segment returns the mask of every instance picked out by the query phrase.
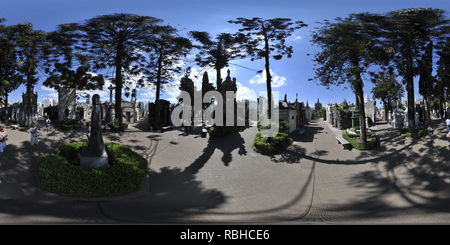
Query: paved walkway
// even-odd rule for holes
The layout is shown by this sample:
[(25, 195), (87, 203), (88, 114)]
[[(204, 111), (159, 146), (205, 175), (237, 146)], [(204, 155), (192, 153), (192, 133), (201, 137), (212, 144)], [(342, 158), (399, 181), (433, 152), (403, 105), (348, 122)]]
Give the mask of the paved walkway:
[(292, 146), (282, 153), (268, 156), (255, 153), (251, 146), (257, 127), (249, 127), (226, 139), (207, 139), (195, 134), (185, 136), (181, 128), (161, 133), (141, 131), (147, 126), (143, 121), (130, 127), (127, 132), (103, 133), (104, 141), (117, 142), (128, 146), (148, 159), (150, 168), (148, 189), (144, 195), (116, 200), (103, 200), (91, 201), (54, 198), (43, 195), (38, 191), (36, 177), (38, 158), (53, 151), (58, 145), (87, 139), (83, 131), (61, 132), (57, 130), (47, 133), (39, 130), (40, 140), (39, 151), (29, 152), (30, 141), (28, 132), (8, 129), (9, 138), (5, 152), (0, 154), (0, 223), (66, 224), (81, 223), (220, 223), (311, 224), (380, 223), (450, 223), (449, 148), (444, 134), (446, 130), (442, 119), (434, 119), (435, 134), (418, 141), (408, 140), (381, 121), (373, 128), (381, 140), (377, 150), (364, 152), (344, 150), (336, 141), (334, 129), (321, 119), (316, 119), (308, 126), (304, 135), (295, 138)]

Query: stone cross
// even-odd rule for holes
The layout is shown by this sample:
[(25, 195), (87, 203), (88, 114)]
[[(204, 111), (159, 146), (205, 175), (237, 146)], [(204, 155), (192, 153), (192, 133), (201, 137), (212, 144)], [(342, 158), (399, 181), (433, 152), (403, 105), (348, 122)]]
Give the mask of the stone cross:
[(116, 88), (112, 86), (112, 83), (108, 88), (110, 91), (110, 102), (112, 105), (112, 93), (113, 89), (114, 89)]

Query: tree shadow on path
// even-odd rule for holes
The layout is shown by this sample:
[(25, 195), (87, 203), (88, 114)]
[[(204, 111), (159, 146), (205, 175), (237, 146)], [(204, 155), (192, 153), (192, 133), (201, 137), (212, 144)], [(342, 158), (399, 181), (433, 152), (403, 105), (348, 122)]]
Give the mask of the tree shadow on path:
[[(157, 172), (150, 172), (149, 177), (149, 194), (142, 198), (131, 201), (125, 205), (120, 204), (127, 201), (121, 201), (113, 203), (102, 203), (102, 208), (103, 212), (109, 214), (106, 216), (119, 220), (130, 222), (145, 222), (151, 221), (178, 222), (193, 215), (200, 215), (225, 203), (227, 198), (223, 193), (215, 189), (206, 190), (202, 185), (201, 181), (196, 180), (196, 175), (205, 165), (211, 158), (217, 149), (223, 152), (222, 160), (225, 166), (228, 166), (232, 160), (232, 151), (239, 149), (238, 154), (243, 155), (247, 154), (244, 145), (245, 142), (238, 132), (223, 139), (210, 139), (206, 148), (203, 149), (203, 153), (188, 166), (184, 169), (178, 168), (163, 167)], [(119, 209), (125, 206), (131, 210), (126, 216)]]

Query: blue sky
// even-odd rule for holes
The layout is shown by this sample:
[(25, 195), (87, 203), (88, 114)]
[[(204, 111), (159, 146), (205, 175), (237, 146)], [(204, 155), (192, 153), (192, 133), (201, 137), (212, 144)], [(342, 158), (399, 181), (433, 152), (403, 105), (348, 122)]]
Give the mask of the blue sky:
[[(410, 0), (378, 0), (372, 1), (350, 0), (341, 1), (333, 0), (298, 1), (286, 0), (235, 0), (221, 1), (199, 0), (166, 0), (162, 1), (148, 0), (72, 0), (68, 1), (54, 0), (0, 0), (0, 17), (8, 19), (4, 25), (10, 25), (26, 22), (32, 23), (35, 30), (53, 31), (58, 24), (83, 21), (101, 15), (117, 13), (128, 13), (155, 17), (163, 20), (165, 24), (169, 24), (184, 30), (181, 34), (190, 31), (206, 31), (214, 36), (220, 33), (236, 33), (240, 26), (228, 23), (227, 20), (234, 20), (239, 17), (249, 18), (258, 17), (265, 19), (282, 17), (304, 22), (310, 26), (296, 30), (286, 43), (293, 46), (293, 57), (270, 61), (273, 79), (272, 84), (272, 91), (279, 91), (280, 99), (286, 94), (289, 101), (295, 101), (297, 93), (299, 101), (308, 101), (311, 107), (319, 99), (323, 104), (341, 102), (345, 99), (352, 103), (356, 100), (352, 91), (341, 86), (333, 87), (329, 90), (307, 79), (314, 77), (312, 57), (306, 54), (316, 54), (317, 48), (311, 45), (310, 38), (310, 32), (321, 25), (315, 22), (321, 22), (325, 19), (332, 20), (338, 17), (346, 17), (350, 14), (360, 12), (382, 13), (405, 8), (437, 8), (449, 11), (449, 5), (447, 0), (430, 0), (426, 1)], [(261, 91), (266, 91), (265, 77), (257, 74), (255, 70), (264, 70), (264, 60), (259, 60), (252, 62), (248, 59), (230, 62), (231, 77), (236, 77), (238, 84), (238, 98), (253, 97)], [(35, 87), (39, 97), (38, 102), (49, 96), (57, 99), (57, 92), (53, 89), (42, 86), (42, 82), (46, 77), (42, 74), (40, 81)], [(155, 92), (150, 89), (138, 89), (137, 99), (145, 102), (155, 100)], [(192, 67), (192, 75), (200, 75), (199, 79), (193, 79), (199, 88), (201, 82), (202, 69), (196, 66), (192, 57), (184, 63)], [(174, 86), (162, 93), (161, 98), (173, 101), (180, 91)], [(109, 100), (109, 80), (102, 91), (86, 91), (91, 94), (99, 93), (102, 101)], [(23, 85), (9, 96), (9, 101), (14, 102), (19, 101), (22, 94), (27, 88)], [(364, 94), (368, 93), (371, 99), (370, 89), (374, 86), (366, 76), (364, 88)], [(215, 83), (215, 71), (209, 70), (210, 82)], [(226, 77), (226, 69), (223, 69), (221, 77)], [(416, 84), (416, 98), (421, 98), (418, 94), (418, 88)], [(175, 85), (180, 79), (175, 79)], [(402, 100), (407, 100), (405, 94)], [(123, 99), (130, 100), (123, 95)], [(377, 101), (377, 107), (381, 102)]]

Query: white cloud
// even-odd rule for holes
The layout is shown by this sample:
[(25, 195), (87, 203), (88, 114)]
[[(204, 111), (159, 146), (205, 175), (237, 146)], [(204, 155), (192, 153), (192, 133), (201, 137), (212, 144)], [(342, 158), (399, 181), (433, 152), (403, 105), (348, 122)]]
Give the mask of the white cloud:
[(277, 88), (275, 87), (279, 87), (285, 85), (286, 78), (284, 77), (282, 77), (274, 75), (271, 77), (273, 78), (271, 83), (272, 87)]
[(41, 86), (41, 90), (54, 93), (56, 92), (57, 93), (56, 89), (50, 88), (45, 86)]
[[(270, 72), (272, 77), (271, 86), (275, 88), (278, 87), (285, 85), (286, 78), (281, 76), (276, 75), (271, 69)], [(263, 75), (259, 74), (255, 76), (250, 80), (250, 84), (262, 84), (266, 83), (266, 74), (265, 69), (262, 73), (262, 74)]]
[(247, 99), (252, 100), (256, 100), (257, 98), (256, 92), (251, 89), (247, 88), (249, 87), (242, 86), (242, 84), (237, 82), (237, 86), (236, 99), (238, 100)]
[(54, 99), (58, 99), (58, 93), (56, 92), (52, 93), (48, 93), (46, 97), (49, 97)]
[(293, 41), (299, 41), (303, 38), (302, 37), (297, 35), (293, 35), (292, 38)]

